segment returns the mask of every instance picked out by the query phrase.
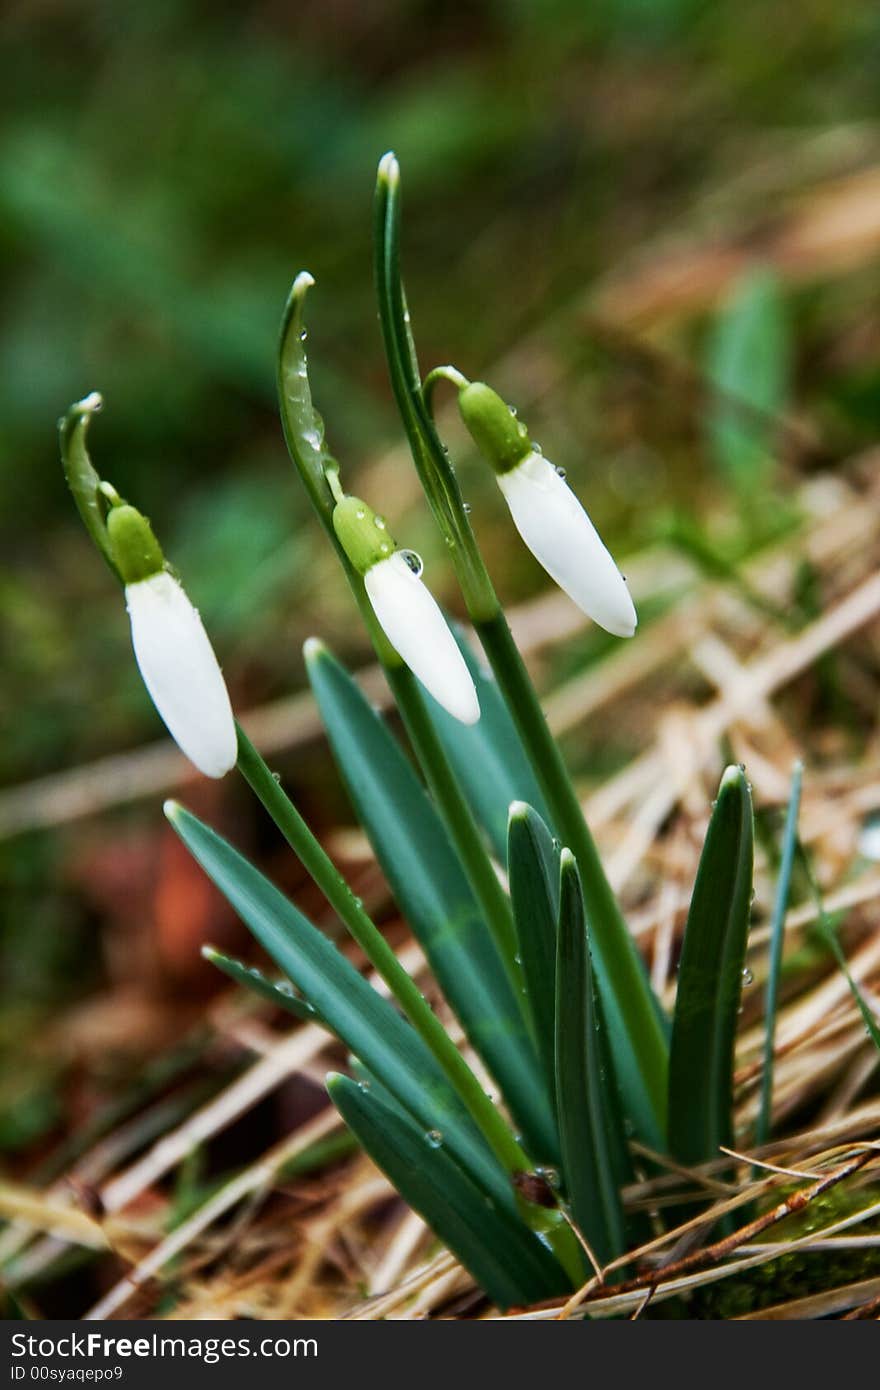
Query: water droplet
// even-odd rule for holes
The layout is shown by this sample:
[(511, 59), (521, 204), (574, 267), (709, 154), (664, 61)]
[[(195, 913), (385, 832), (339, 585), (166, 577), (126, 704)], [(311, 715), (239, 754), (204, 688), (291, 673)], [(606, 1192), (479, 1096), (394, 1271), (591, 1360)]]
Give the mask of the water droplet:
[(300, 341), (306, 341), (308, 335), (307, 331), (304, 327), (300, 333)]
[(470, 514), (472, 510), (471, 504), (464, 501), (463, 506), (464, 514)]
[(422, 558), (415, 552), (411, 550), (405, 549), (399, 552), (404, 561), (408, 567), (416, 577), (420, 577), (424, 569)]
[(443, 1137), (442, 1132), (436, 1129), (432, 1129), (427, 1132), (425, 1137), (429, 1145), (433, 1148), (439, 1148), (443, 1141)]
[(277, 771), (272, 771), (272, 777), (275, 782), (280, 784), (281, 780), (281, 773)]
[(386, 541), (380, 545), (380, 552), (383, 554), (388, 554), (391, 549), (390, 543)]
[(358, 1087), (360, 1091), (365, 1093), (369, 1092), (371, 1088), (370, 1083), (368, 1080), (365, 1079), (358, 1082)]
[(742, 978), (743, 986), (747, 987), (753, 983), (754, 978), (753, 973), (750, 968), (745, 967), (742, 972)]
[(364, 508), (360, 508), (356, 510), (356, 518), (359, 520), (363, 520), (366, 514)]
[(386, 522), (384, 518), (380, 515), (376, 515), (374, 519), (374, 523), (377, 529), (382, 530), (386, 529)]
[(565, 480), (567, 475), (565, 468), (561, 467), (557, 467), (555, 471), (557, 475), (560, 479)]
[(538, 1167), (536, 1170), (537, 1174), (544, 1179), (548, 1186), (554, 1189), (558, 1188), (560, 1184), (560, 1174), (554, 1167)]

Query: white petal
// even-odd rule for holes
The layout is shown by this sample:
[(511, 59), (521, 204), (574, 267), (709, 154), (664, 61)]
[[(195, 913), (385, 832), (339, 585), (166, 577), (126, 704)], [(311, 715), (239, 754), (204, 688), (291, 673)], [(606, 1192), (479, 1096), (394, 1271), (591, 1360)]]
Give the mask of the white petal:
[(581, 504), (550, 462), (541, 455), (532, 453), (513, 469), (497, 476), (517, 529), (534, 556), (556, 582), (587, 615), (608, 631), (623, 638), (633, 636), (637, 623), (636, 611), (624, 579)]
[(474, 684), (461, 653), (436, 601), (417, 575), (410, 569), (402, 553), (397, 552), (372, 566), (365, 575), (365, 587), (379, 622), (392, 645), (406, 664), (443, 708), (464, 724), (474, 724), (480, 717), (479, 704)]
[(207, 776), (220, 778), (234, 766), (237, 756), (237, 737), (227, 689), (214, 652), (199, 616), (180, 584), (166, 571), (125, 587), (135, 655), (144, 683), (161, 718), (184, 754)]

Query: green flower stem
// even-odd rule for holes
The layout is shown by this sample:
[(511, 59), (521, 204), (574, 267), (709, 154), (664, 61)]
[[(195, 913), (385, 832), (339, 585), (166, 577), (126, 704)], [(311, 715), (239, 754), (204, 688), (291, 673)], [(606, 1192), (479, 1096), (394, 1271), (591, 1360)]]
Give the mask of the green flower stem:
[(441, 811), (485, 920), (492, 934), (513, 988), (514, 994), (531, 1033), (532, 1025), (526, 1008), (522, 970), (517, 958), (517, 943), (510, 902), (487, 855), (471, 810), (462, 793), (427, 711), (415, 678), (407, 667), (386, 669), (386, 675), (409, 737), (436, 803)]
[(463, 864), (467, 876), (512, 981), (517, 1002), (525, 1007), (510, 906), (496, 874), (468, 805), (462, 795), (441, 744), (428, 717), (419, 686), (381, 630), (365, 591), (363, 580), (342, 546), (333, 523), (333, 514), (342, 494), (336, 461), (326, 449), (323, 425), (312, 404), (304, 342), (304, 299), (313, 279), (305, 272), (294, 281), (282, 322), (278, 364), (278, 391), (284, 433), (289, 453), (306, 487), (319, 518), (338, 555), (399, 708), (417, 758)]
[(641, 1084), (645, 1105), (636, 1122), (659, 1144), (665, 1134), (665, 1120), (668, 1049), (665, 1030), (640, 957), (610, 885), (576, 793), (503, 612), (474, 626), (507, 702), (549, 808), (559, 837), (575, 856), (580, 871), (599, 977), (605, 984), (603, 995), (613, 1034), (627, 1037)]
[(498, 611), (499, 603), (477, 547), (456, 478), (424, 402), (399, 269), (399, 169), (394, 155), (386, 155), (380, 163), (375, 197), (375, 269), (381, 327), (394, 396), (400, 412), (420, 481), (450, 552), (469, 613), (488, 618)]
[(515, 1179), (531, 1170), (531, 1162), (412, 978), (401, 966), (396, 955), (337, 870), (242, 729), (238, 724), (238, 768), (305, 868), (386, 984), (413, 1028), (425, 1042), (511, 1180), (518, 1208), (526, 1224), (549, 1243), (576, 1285), (582, 1277), (582, 1264), (574, 1237), (558, 1209), (543, 1207), (524, 1198)]
[(422, 387), (422, 395), (426, 409), (433, 420), (433, 397), (436, 387), (440, 381), (445, 381), (452, 385), (458, 390), (466, 388), (470, 383), (468, 378), (450, 363), (432, 369), (425, 378)]
[(391, 991), (409, 1021), (428, 1046), (506, 1170), (512, 1173), (529, 1170), (529, 1161), (497, 1109), (447, 1033), (416, 984), (400, 964), (395, 953), (353, 894), (346, 881), (336, 868), (239, 724), (238, 727), (238, 768), (298, 858)]
[[(416, 466), (434, 515), (445, 537), (469, 613), (550, 808), (557, 833), (577, 858), (596, 952), (596, 964), (611, 1033), (618, 1041), (615, 1053), (632, 1116), (643, 1138), (660, 1148), (665, 1140), (666, 1078), (669, 1052), (664, 1025), (644, 968), (608, 881), (572, 784), (498, 600), (465, 511), (457, 480), (423, 395), (400, 274), (399, 233), (400, 217), (399, 168), (392, 154), (380, 162), (376, 196), (376, 274), (381, 324), (392, 384)], [(425, 379), (431, 388), (450, 371), (442, 369)]]

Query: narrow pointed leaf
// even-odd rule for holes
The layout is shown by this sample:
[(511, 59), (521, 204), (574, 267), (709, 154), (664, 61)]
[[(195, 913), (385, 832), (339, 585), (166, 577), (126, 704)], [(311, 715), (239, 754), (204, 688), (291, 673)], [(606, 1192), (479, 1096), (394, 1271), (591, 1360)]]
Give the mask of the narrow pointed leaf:
[(515, 801), (527, 802), (548, 823), (549, 818), (544, 799), (522, 747), (517, 731), (494, 678), (474, 653), (459, 626), (452, 623), (452, 628), (474, 681), (481, 710), (480, 722), (468, 728), (446, 713), (432, 698), (428, 700), (429, 712), (438, 734), (475, 817), (483, 830), (495, 855), (502, 864), (506, 863), (509, 806)]
[(609, 1051), (602, 1038), (604, 1025), (598, 1005), (592, 971), (583, 896), (576, 862), (568, 850), (563, 850), (561, 860), (556, 987), (556, 1020), (555, 1035), (557, 1103), (563, 1159), (564, 1181), (573, 1219), (601, 1264), (624, 1252), (626, 1245), (626, 1226), (618, 1184), (629, 1165), (616, 1085), (609, 1063)]
[(382, 1097), (349, 1078), (339, 1075), (328, 1077), (328, 1090), (335, 1105), (372, 1160), (381, 1168), (411, 1207), (416, 1210), (500, 1308), (535, 1302), (568, 1291), (570, 1285), (563, 1270), (548, 1249), (506, 1208), (486, 1197), (448, 1151), (445, 1137), (440, 1131), (428, 1135), (398, 1108), (388, 1105)]
[(846, 980), (854, 1000), (862, 1017), (866, 1032), (876, 1047), (880, 1051), (880, 1023), (865, 998), (849, 967), (846, 955), (839, 942), (834, 918), (826, 911), (821, 891), (813, 870), (811, 859), (802, 843), (797, 841), (798, 857), (804, 869), (817, 910), (817, 931), (820, 938), (827, 945)]
[(703, 847), (687, 921), (681, 957), (671, 1043), (669, 1087), (669, 1147), (681, 1163), (696, 1164), (716, 1158), (720, 1146), (733, 1143), (732, 1107), (734, 1050), (750, 914), (753, 873), (753, 816), (749, 789), (743, 770), (731, 766), (724, 774)]
[(272, 981), (259, 968), (247, 965), (242, 961), (229, 956), (212, 946), (207, 945), (202, 948), (202, 956), (227, 976), (275, 1006), (283, 1009), (303, 1021), (318, 1023), (322, 1021), (314, 1008), (301, 996), (295, 993), (288, 981)]
[(428, 957), (435, 976), (473, 1044), (498, 1083), (536, 1161), (555, 1162), (556, 1147), (555, 1126), (536, 1051), (517, 1000), (440, 817), (393, 736), (344, 669), (320, 644), (310, 644), (307, 660), (309, 675), (333, 752), (359, 819), (367, 834), (397, 902)]
[(507, 862), (516, 935), (531, 1017), (548, 1088), (555, 1100), (555, 1038), (557, 925), (559, 906), (559, 851), (542, 817), (531, 806), (515, 801), (510, 809)]
[(668, 1071), (668, 1021), (650, 985), (646, 969), (603, 868), (602, 862), (565, 768), (503, 614), (474, 625), (506, 695), (507, 702), (552, 811), (553, 830), (577, 857), (585, 900), (589, 914), (594, 966), (627, 1116), (642, 1140), (656, 1149), (662, 1147), (665, 1138)]
[(359, 1057), (424, 1129), (440, 1129), (446, 1136), (450, 1149), (482, 1189), (513, 1207), (508, 1179), (421, 1039), (389, 1002), (381, 997), (336, 948), (273, 884), (221, 837), (180, 806), (171, 803), (165, 813), (183, 842), (263, 947), (349, 1049)]
[(755, 1140), (759, 1145), (767, 1142), (770, 1136), (772, 1109), (776, 1019), (784, 940), (784, 931), (797, 838), (797, 825), (801, 793), (802, 765), (797, 762), (792, 777), (791, 790), (783, 837), (782, 849), (771, 930), (768, 973), (765, 994), (764, 1026), (765, 1030), (764, 1057), (759, 1113), (756, 1125)]

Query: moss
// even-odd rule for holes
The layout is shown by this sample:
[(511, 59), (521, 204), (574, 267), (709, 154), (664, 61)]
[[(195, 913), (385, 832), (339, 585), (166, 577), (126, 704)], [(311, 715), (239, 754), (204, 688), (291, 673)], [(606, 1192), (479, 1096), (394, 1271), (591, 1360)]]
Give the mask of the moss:
[[(690, 1303), (690, 1316), (702, 1319), (730, 1319), (787, 1301), (880, 1275), (880, 1248), (866, 1250), (805, 1252), (794, 1250), (738, 1275), (734, 1275), (695, 1291)], [(823, 1230), (833, 1223), (870, 1205), (878, 1198), (877, 1186), (852, 1190), (841, 1185), (812, 1202), (805, 1210), (785, 1219), (767, 1235), (784, 1243)], [(880, 1233), (880, 1218), (875, 1217), (858, 1226), (858, 1234)], [(774, 1192), (774, 1203), (798, 1188), (793, 1186)]]

